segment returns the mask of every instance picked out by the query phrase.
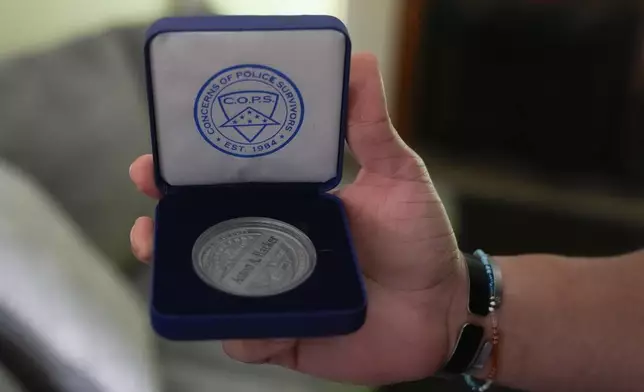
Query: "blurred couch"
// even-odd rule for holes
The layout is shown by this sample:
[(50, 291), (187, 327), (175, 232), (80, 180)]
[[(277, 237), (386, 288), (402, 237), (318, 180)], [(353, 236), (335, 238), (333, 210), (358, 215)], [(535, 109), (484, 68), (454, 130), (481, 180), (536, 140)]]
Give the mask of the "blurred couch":
[(142, 51), (144, 26), (115, 29), (74, 41), (57, 48), (0, 63), (0, 174), (0, 304), (0, 342), (2, 347), (0, 384), (13, 382), (1, 374), (12, 374), (29, 391), (91, 392), (96, 391), (237, 391), (335, 391), (355, 388), (324, 382), (276, 367), (243, 365), (232, 361), (225, 356), (218, 342), (176, 343), (156, 339), (147, 323), (146, 299), (148, 272), (134, 261), (129, 248), (129, 230), (136, 217), (153, 213), (154, 203), (136, 192), (127, 175), (129, 166), (134, 158), (149, 151), (147, 105), (144, 94)]
[(154, 392), (159, 390), (159, 379), (157, 375), (156, 348), (151, 334), (142, 302), (135, 292), (101, 253), (87, 241), (86, 236), (28, 175), (0, 161), (0, 270), (0, 360), (4, 368), (4, 384), (13, 374), (14, 384), (19, 383), (25, 391), (96, 392)]

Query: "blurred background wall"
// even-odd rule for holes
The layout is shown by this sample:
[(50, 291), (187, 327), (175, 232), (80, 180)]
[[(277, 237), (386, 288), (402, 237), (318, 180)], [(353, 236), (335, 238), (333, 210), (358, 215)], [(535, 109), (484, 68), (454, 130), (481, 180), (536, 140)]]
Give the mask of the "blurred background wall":
[(47, 48), (87, 34), (92, 34), (116, 25), (138, 23), (163, 15), (171, 4), (168, 0), (120, 0), (98, 1), (70, 0), (0, 0), (0, 56), (4, 57), (17, 55)]
[(110, 0), (88, 2), (84, 0), (0, 0), (0, 59), (22, 55), (56, 46), (77, 38), (98, 33), (112, 27), (144, 23), (148, 23), (177, 9), (182, 13), (189, 14), (191, 10), (204, 5), (211, 11), (224, 14), (326, 14), (336, 16), (349, 26), (355, 51), (370, 51), (377, 55), (381, 63), (384, 81), (389, 97), (390, 107), (395, 107), (397, 70), (397, 54), (401, 12), (405, 1), (385, 0), (227, 0)]
[(166, 14), (176, 8), (187, 10), (202, 3), (215, 12), (226, 14), (325, 14), (334, 15), (349, 25), (356, 50), (367, 50), (376, 53), (382, 62), (386, 81), (393, 92), (394, 86), (393, 80), (395, 71), (394, 53), (401, 2), (389, 0), (261, 0), (206, 0), (202, 1), (188, 0), (110, 0), (88, 2), (84, 0), (0, 0), (0, 58), (5, 58), (48, 48), (85, 35), (96, 33), (114, 26), (149, 22)]

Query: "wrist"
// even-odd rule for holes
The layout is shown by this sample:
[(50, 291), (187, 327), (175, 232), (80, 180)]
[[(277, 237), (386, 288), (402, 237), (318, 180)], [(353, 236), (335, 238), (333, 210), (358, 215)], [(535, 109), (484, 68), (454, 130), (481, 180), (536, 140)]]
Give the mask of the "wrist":
[[(497, 306), (489, 299), (493, 292), (501, 300), (503, 288), (501, 272), (497, 265), (492, 265), (485, 255), (468, 256), (461, 253), (458, 260), (456, 271), (452, 280), (450, 303), (447, 319), (448, 341), (447, 359), (451, 358), (449, 364), (445, 369), (454, 375), (457, 371), (472, 373), (479, 373), (482, 365), (485, 369), (485, 374), (493, 378), (498, 366), (496, 359), (498, 355), (491, 353), (497, 353), (498, 331), (498, 321)], [(467, 331), (468, 338), (463, 339), (462, 335), (465, 325), (469, 325)], [(472, 367), (476, 362), (477, 368)], [(472, 362), (463, 362), (464, 359)], [(477, 327), (479, 332), (474, 332)]]
[[(531, 314), (542, 315), (547, 314), (554, 309), (557, 302), (557, 293), (561, 287), (556, 277), (565, 275), (559, 268), (560, 258), (525, 256), (496, 257), (491, 256), (503, 276), (503, 295), (502, 306), (496, 312), (496, 317), (500, 331), (501, 339), (497, 354), (498, 359), (494, 383), (510, 386), (518, 386), (516, 379), (520, 381), (526, 369), (538, 367), (535, 362), (534, 350), (539, 351), (539, 346), (535, 344), (535, 338), (556, 322), (551, 318), (532, 318)], [(492, 363), (488, 360), (482, 369), (472, 372), (472, 375), (480, 380), (485, 380), (492, 367)], [(485, 334), (487, 341), (492, 339), (492, 324), (490, 316), (482, 320), (481, 326), (485, 328)], [(561, 273), (553, 274), (553, 270)], [(545, 286), (549, 290), (542, 290)], [(547, 362), (550, 358), (544, 358)]]

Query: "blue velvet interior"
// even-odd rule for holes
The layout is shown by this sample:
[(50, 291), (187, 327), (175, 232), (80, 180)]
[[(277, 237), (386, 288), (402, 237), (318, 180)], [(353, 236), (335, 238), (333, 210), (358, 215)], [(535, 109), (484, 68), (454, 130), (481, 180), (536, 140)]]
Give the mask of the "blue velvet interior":
[[(188, 316), (237, 315), (267, 313), (304, 313), (332, 311), (353, 311), (365, 307), (363, 289), (348, 236), (344, 208), (335, 196), (310, 194), (305, 196), (291, 193), (287, 197), (282, 193), (253, 191), (241, 192), (211, 191), (197, 193), (183, 192), (165, 197), (157, 206), (154, 268), (152, 305), (158, 313), (167, 315)], [(210, 227), (225, 220), (248, 216), (274, 218), (294, 225), (308, 235), (317, 248), (317, 265), (311, 277), (300, 286), (288, 292), (271, 297), (253, 298), (235, 296), (215, 289), (205, 284), (194, 272), (191, 257), (192, 248), (197, 237)]]

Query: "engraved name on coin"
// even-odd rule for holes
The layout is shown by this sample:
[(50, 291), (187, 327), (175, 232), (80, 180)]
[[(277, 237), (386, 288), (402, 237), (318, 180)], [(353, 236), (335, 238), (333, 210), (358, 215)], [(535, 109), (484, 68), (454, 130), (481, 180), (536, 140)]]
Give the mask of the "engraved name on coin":
[(283, 293), (297, 287), (309, 278), (315, 268), (316, 252), (313, 243), (303, 232), (293, 226), (283, 222), (267, 218), (239, 218), (220, 223), (205, 231), (195, 242), (192, 253), (193, 265), (196, 273), (208, 285), (228, 293), (241, 296), (269, 296)]

